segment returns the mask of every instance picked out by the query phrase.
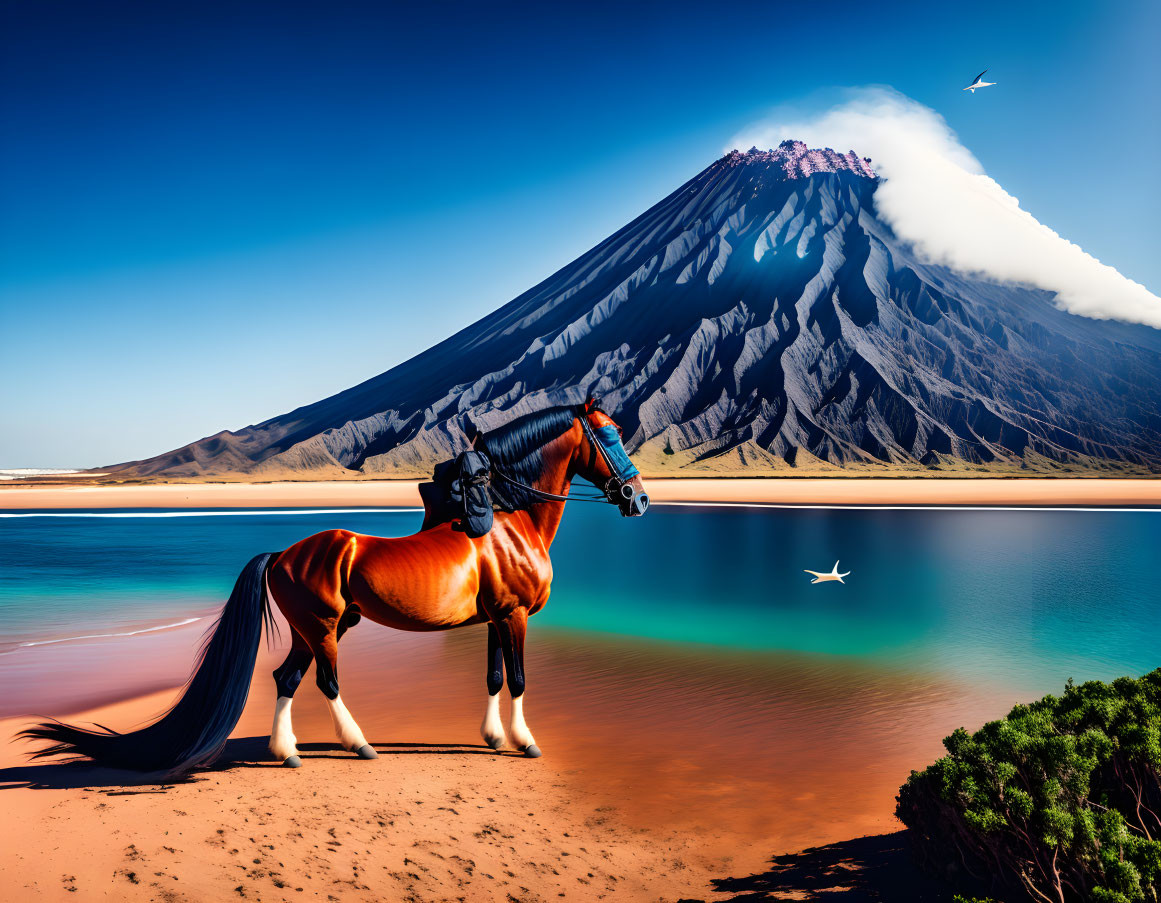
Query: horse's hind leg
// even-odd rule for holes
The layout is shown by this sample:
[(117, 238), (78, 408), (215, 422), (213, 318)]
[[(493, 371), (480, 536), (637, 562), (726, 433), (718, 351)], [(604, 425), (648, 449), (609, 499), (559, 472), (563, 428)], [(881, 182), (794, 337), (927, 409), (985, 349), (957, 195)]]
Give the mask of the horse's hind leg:
[(541, 752), (524, 720), (523, 707), (525, 685), (524, 662), (524, 645), (527, 622), (527, 611), (519, 607), (511, 615), (496, 624), (503, 652), (512, 704), (508, 734), (514, 745), (529, 757), (539, 757)]
[(273, 672), (277, 689), (277, 698), (269, 745), (272, 755), (289, 767), (298, 767), (302, 765), (296, 746), (296, 739), (293, 733), (291, 718), (291, 707), (294, 694), (314, 656), (305, 640), (292, 627), (292, 647), (282, 665)]
[(356, 753), (361, 759), (378, 759), (377, 753), (367, 742), (363, 734), (341, 700), (337, 676), (337, 653), (338, 633), (327, 636), (315, 649), (316, 675), (317, 685), (326, 697), (337, 737), (343, 748)]
[(486, 743), (494, 749), (500, 749), (507, 743), (499, 706), (500, 692), (504, 684), (504, 664), (502, 647), (496, 625), (489, 622), (488, 629), (487, 681), (488, 696), (486, 712), (481, 727), (481, 734)]

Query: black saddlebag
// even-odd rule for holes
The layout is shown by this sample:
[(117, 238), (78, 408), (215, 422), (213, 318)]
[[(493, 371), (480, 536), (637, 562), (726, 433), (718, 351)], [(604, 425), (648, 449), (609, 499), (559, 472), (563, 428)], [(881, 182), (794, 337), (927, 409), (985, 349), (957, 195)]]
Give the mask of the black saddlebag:
[(465, 532), (469, 537), (477, 538), (489, 533), (493, 522), (493, 509), (489, 486), (491, 466), (487, 453), (471, 450), (463, 452), (455, 458), (441, 463), (435, 467), (432, 481), (419, 484), (419, 489), (426, 511), (424, 529), (443, 523), (453, 522), (454, 528)]

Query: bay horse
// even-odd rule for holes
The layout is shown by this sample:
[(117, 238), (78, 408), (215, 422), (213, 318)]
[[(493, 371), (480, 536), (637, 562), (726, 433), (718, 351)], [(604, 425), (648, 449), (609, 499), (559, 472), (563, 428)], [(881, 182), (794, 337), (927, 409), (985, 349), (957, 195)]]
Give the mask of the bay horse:
[[(24, 737), (53, 743), (32, 753), (33, 758), (60, 754), (88, 758), (105, 765), (175, 776), (216, 760), (245, 707), (264, 622), (268, 633), (273, 626), (272, 603), (282, 612), (291, 628), (291, 650), (274, 675), (277, 697), (269, 749), (287, 767), (301, 767), (291, 720), (292, 698), (312, 661), (342, 747), (364, 759), (378, 758), (340, 698), (337, 649), (344, 632), (364, 617), (380, 624), (408, 631), (435, 631), (488, 623), (487, 704), (480, 734), (496, 750), (509, 742), (531, 758), (541, 754), (522, 712), (525, 687), (524, 654), (527, 620), (547, 603), (553, 573), (549, 550), (560, 523), (573, 476), (581, 476), (602, 490), (600, 500), (616, 504), (623, 516), (642, 516), (650, 504), (639, 473), (625, 453), (616, 423), (591, 400), (582, 406), (553, 408), (520, 417), (497, 430), (472, 436), (473, 445), (491, 458), (491, 493), (498, 508), (491, 531), (474, 539), (452, 522), (434, 523), (430, 511), (418, 534), (391, 539), (332, 529), (305, 538), (282, 552), (259, 554), (245, 566), (215, 626), (206, 637), (182, 697), (156, 722), (131, 733), (81, 728), (51, 721), (21, 732)], [(506, 732), (500, 716), (499, 695), (506, 679), (513, 702)]]

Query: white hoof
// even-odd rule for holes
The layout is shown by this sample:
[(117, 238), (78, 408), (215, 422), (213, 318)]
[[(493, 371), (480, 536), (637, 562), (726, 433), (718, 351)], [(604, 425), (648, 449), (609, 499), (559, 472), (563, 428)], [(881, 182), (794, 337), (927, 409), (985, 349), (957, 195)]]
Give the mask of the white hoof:
[(336, 735), (342, 747), (348, 751), (357, 753), (360, 749), (368, 745), (364, 736), (342, 701), (341, 696), (337, 696), (332, 700), (328, 700), (331, 715)]
[(509, 724), (508, 737), (517, 749), (524, 750), (536, 747), (536, 742), (523, 717), (523, 707), (524, 695), (512, 699), (512, 710)]
[(286, 761), (299, 758), (296, 746), (296, 738), (292, 731), (291, 718), (291, 705), (293, 700), (288, 697), (278, 697), (276, 704), (272, 729), (269, 744), (269, 749), (274, 759), (280, 761)]
[(488, 697), (486, 712), (481, 727), (481, 735), (485, 742), (494, 750), (498, 750), (504, 747), (508, 741), (505, 734), (499, 708), (499, 694)]

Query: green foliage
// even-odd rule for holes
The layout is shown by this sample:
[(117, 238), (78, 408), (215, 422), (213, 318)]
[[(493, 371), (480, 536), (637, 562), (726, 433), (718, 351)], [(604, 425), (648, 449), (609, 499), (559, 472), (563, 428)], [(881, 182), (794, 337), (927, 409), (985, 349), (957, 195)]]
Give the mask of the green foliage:
[(910, 828), (917, 857), (927, 868), (955, 882), (1022, 891), (1028, 898), (1055, 903), (1158, 903), (1161, 884), (1161, 672), (1160, 668), (1139, 679), (1121, 678), (1111, 683), (1091, 682), (1076, 686), (1070, 679), (1063, 694), (1013, 708), (1006, 718), (987, 724), (973, 735), (960, 728), (943, 741), (948, 754), (921, 772), (913, 772), (897, 797), (897, 816)]

